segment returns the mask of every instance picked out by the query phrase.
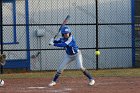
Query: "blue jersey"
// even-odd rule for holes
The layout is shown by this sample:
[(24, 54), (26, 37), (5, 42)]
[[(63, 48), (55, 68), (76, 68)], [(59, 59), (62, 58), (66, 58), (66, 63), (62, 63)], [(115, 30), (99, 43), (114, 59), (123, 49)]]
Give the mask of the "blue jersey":
[(69, 55), (73, 55), (77, 53), (78, 53), (78, 46), (77, 46), (73, 35), (72, 35), (68, 38), (59, 38), (58, 40), (54, 40), (54, 46), (61, 47), (65, 47), (67, 55), (68, 54)]

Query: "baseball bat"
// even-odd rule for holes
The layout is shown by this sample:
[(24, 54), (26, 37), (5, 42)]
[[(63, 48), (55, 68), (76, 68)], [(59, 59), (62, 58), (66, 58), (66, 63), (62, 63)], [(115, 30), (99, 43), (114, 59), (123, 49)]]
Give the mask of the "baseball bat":
[(56, 38), (64, 25), (67, 24), (68, 20), (70, 19), (70, 15), (67, 15), (67, 16), (64, 20), (59, 29), (57, 33), (54, 37), (54, 40)]

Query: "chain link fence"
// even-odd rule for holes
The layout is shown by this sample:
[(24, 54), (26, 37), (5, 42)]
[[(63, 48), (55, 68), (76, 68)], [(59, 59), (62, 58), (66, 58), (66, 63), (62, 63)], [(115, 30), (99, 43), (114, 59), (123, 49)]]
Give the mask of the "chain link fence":
[[(84, 67), (88, 69), (94, 69), (98, 68), (102, 69), (111, 68), (124, 68), (133, 67), (134, 61), (133, 54), (134, 56), (134, 51), (132, 51), (134, 47), (132, 44), (134, 38), (132, 37), (134, 29), (133, 28), (133, 17), (134, 15), (132, 11), (133, 9), (133, 3), (129, 0), (9, 0), (5, 0), (2, 5), (3, 9), (3, 25), (2, 23), (3, 29), (3, 42), (4, 52), (7, 56), (7, 63), (4, 68), (10, 67), (13, 68), (25, 67), (31, 70), (56, 70), (57, 67), (63, 59), (65, 52), (63, 48), (60, 48), (49, 46), (49, 40), (57, 33), (60, 26), (65, 17), (69, 14), (71, 17), (68, 23), (79, 47), (82, 52), (83, 56)], [(98, 48), (102, 54), (98, 58), (98, 62), (96, 59), (97, 56), (94, 53)], [(76, 63), (71, 63), (66, 69), (76, 69)], [(7, 66), (12, 64), (17, 64), (14, 66)], [(97, 30), (98, 32), (98, 40), (97, 37)], [(61, 37), (61, 34), (58, 35)]]

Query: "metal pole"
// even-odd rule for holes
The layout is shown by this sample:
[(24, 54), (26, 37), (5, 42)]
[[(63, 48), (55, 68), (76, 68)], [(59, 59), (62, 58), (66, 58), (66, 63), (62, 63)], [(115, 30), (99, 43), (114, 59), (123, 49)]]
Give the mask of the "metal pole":
[[(4, 0), (0, 0), (0, 16), (1, 14), (0, 19), (0, 37), (1, 49), (1, 54), (3, 54), (3, 25), (2, 27), (3, 23), (3, 22), (2, 18), (3, 20), (2, 13), (2, 1)], [(3, 74), (3, 66), (1, 64), (1, 74)]]
[[(25, 11), (26, 18), (25, 16), (26, 20), (25, 18), (26, 22), (26, 40), (27, 44), (26, 42), (27, 45), (27, 49), (30, 49), (30, 39), (29, 26), (29, 4), (28, 0), (25, 0), (25, 9), (26, 13)], [(27, 62), (28, 66), (27, 64), (27, 70), (30, 70), (30, 51), (27, 51), (27, 58), (28, 64)]]
[[(95, 4), (96, 2), (96, 51), (98, 51), (98, 0), (96, 0)], [(96, 70), (98, 70), (98, 55), (96, 55)]]

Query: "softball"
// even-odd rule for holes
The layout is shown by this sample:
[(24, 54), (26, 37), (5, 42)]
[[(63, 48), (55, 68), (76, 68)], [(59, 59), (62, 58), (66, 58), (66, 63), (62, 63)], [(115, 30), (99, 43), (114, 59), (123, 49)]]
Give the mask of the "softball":
[(97, 55), (100, 55), (100, 51), (95, 51), (96, 56)]

